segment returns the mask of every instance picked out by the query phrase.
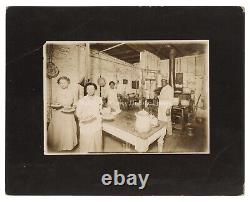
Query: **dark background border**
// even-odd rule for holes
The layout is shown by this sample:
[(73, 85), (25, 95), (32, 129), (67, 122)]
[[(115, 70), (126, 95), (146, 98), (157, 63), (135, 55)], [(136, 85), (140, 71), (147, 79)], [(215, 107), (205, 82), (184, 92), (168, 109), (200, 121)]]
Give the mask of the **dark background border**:
[[(244, 175), (244, 34), (244, 13), (240, 7), (77, 7), (8, 7), (6, 14), (6, 45), (7, 49), (6, 64), (6, 194), (51, 195), (175, 195), (238, 195), (243, 193)], [(42, 45), (48, 40), (52, 41), (111, 40), (173, 40), (196, 39), (209, 40), (210, 58), (210, 144), (211, 154), (207, 155), (116, 155), (84, 156), (43, 156), (43, 64)], [(113, 173), (113, 169), (117, 169), (122, 173), (150, 173), (148, 184), (144, 190), (140, 190), (136, 187), (128, 187), (102, 186), (100, 177), (105, 173)]]

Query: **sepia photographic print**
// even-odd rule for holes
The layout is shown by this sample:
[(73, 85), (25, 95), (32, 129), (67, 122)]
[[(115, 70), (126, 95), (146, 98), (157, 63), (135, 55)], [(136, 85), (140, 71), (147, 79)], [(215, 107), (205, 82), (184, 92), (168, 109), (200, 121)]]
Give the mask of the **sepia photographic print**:
[(244, 194), (245, 174), (244, 102), (245, 50), (245, 10), (241, 7), (170, 7), (80, 7), (6, 7), (6, 102), (5, 163), (5, 192), (9, 195), (29, 195), (146, 196), (197, 196), (224, 195), (234, 196)]
[(209, 57), (208, 53), (209, 41), (205, 40), (166, 40), (158, 41), (151, 40), (147, 41), (47, 41), (44, 47), (44, 151), (45, 155), (76, 154), (108, 154), (123, 153), (130, 154), (137, 153), (172, 154), (209, 153)]

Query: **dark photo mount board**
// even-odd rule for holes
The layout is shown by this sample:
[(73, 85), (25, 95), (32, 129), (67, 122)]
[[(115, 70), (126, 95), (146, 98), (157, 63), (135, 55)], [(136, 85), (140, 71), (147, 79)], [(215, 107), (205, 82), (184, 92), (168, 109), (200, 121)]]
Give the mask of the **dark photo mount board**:
[[(69, 7), (9, 7), (6, 12), (6, 45), (7, 49), (6, 62), (6, 193), (16, 195), (239, 195), (243, 193), (244, 181), (244, 45), (244, 10), (240, 7)], [(43, 150), (43, 44), (47, 41), (146, 40), (209, 40), (210, 96), (210, 154), (174, 155), (169, 154), (153, 155), (126, 155), (44, 156)], [(137, 186), (104, 186), (101, 182), (101, 176), (105, 173), (113, 173), (115, 169), (124, 174), (132, 173), (151, 174), (145, 189), (139, 190)]]

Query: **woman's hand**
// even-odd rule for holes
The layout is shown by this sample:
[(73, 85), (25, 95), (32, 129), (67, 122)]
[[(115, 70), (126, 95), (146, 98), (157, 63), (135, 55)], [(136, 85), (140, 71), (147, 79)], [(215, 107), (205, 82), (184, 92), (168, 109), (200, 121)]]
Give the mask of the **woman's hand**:
[(96, 117), (95, 115), (88, 115), (86, 116), (87, 115), (83, 116), (80, 118), (80, 122), (87, 122), (92, 121), (97, 118)]
[(54, 103), (56, 104), (52, 104), (49, 106), (53, 109), (51, 110), (55, 110), (54, 111), (59, 109), (63, 107), (60, 103)]

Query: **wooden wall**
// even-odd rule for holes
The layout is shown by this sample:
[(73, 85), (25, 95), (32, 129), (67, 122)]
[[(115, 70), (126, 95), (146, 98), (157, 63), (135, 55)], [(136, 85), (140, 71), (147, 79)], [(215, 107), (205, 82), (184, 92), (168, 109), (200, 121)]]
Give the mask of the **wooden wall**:
[[(87, 62), (86, 48), (85, 44), (79, 45), (63, 45), (53, 45), (54, 49), (52, 61), (59, 69), (60, 73), (56, 78), (51, 79), (47, 79), (47, 91), (48, 101), (52, 100), (58, 89), (57, 79), (62, 76), (68, 76), (71, 80), (70, 88), (76, 93), (79, 99), (83, 94), (83, 88), (78, 83), (84, 77), (88, 75), (95, 84), (100, 76), (105, 78), (107, 83), (105, 87), (101, 90), (103, 94), (108, 87), (108, 83), (111, 81), (119, 82), (117, 87), (119, 93), (124, 94), (139, 92), (138, 90), (132, 89), (132, 80), (139, 80), (141, 87), (141, 82), (147, 75), (148, 69), (157, 72), (156, 85), (157, 87), (161, 86), (161, 78), (168, 78), (169, 70), (169, 60), (161, 60), (156, 56), (146, 51), (143, 51), (140, 56), (142, 62), (132, 65), (130, 64), (118, 59), (104, 53), (96, 53), (95, 51), (91, 51), (91, 56)], [(188, 56), (175, 59), (176, 73), (183, 73), (183, 85), (184, 89), (194, 90), (196, 101), (200, 94), (202, 95), (200, 104), (199, 105), (200, 108), (207, 109), (207, 100), (208, 68), (206, 55), (196, 55), (192, 56)], [(123, 79), (128, 79), (128, 84), (123, 84)], [(98, 90), (98, 96), (99, 94), (99, 88)]]
[(52, 78), (51, 81), (52, 101), (59, 87), (57, 83), (57, 79), (61, 77), (61, 76), (65, 76), (69, 77), (71, 81), (70, 86), (69, 88), (75, 93), (76, 93), (78, 98), (79, 98), (82, 91), (81, 86), (78, 85), (78, 83), (82, 77), (86, 74), (85, 55), (85, 47), (83, 44), (82, 46), (76, 45), (53, 45), (53, 51), (52, 62), (57, 66), (59, 70), (59, 74), (56, 78)]
[[(90, 63), (92, 71), (92, 76), (93, 82), (97, 83), (97, 80), (100, 76), (106, 79), (106, 85), (102, 90), (102, 95), (109, 87), (108, 82), (112, 81), (116, 82), (119, 81), (118, 86), (117, 84), (118, 93), (125, 94), (131, 93), (135, 93), (137, 91), (134, 89), (132, 89), (132, 81), (140, 78), (140, 74), (139, 70), (132, 65), (106, 54), (102, 53), (103, 54), (93, 54), (95, 55), (91, 57)], [(127, 79), (128, 80), (128, 84), (123, 84), (123, 79)], [(98, 92), (99, 94), (99, 89)]]
[[(47, 94), (46, 92), (47, 100), (47, 105), (50, 105), (52, 103), (59, 88), (58, 84), (57, 83), (58, 78), (62, 76), (66, 76), (70, 78), (71, 82), (69, 87), (76, 95), (76, 97), (80, 98), (83, 94), (83, 88), (77, 83), (80, 81), (81, 77), (85, 75), (86, 74), (85, 55), (85, 45), (53, 45), (52, 61), (58, 68), (60, 73), (57, 77), (50, 79), (46, 77), (46, 84), (47, 90), (46, 88)], [(48, 107), (47, 115), (47, 119), (49, 123), (51, 112)], [(48, 53), (47, 56), (47, 62), (48, 60)]]
[[(175, 60), (175, 67), (176, 73), (183, 73), (183, 85), (184, 91), (189, 90), (194, 90), (195, 92), (195, 100), (197, 101), (198, 98), (201, 93), (201, 99), (199, 103), (199, 107), (202, 108), (207, 108), (207, 97), (208, 91), (207, 93), (208, 77), (208, 68), (206, 55), (194, 55), (192, 56), (188, 56), (177, 58)], [(168, 78), (169, 70), (169, 60), (161, 60), (159, 63), (159, 69), (163, 78)]]

